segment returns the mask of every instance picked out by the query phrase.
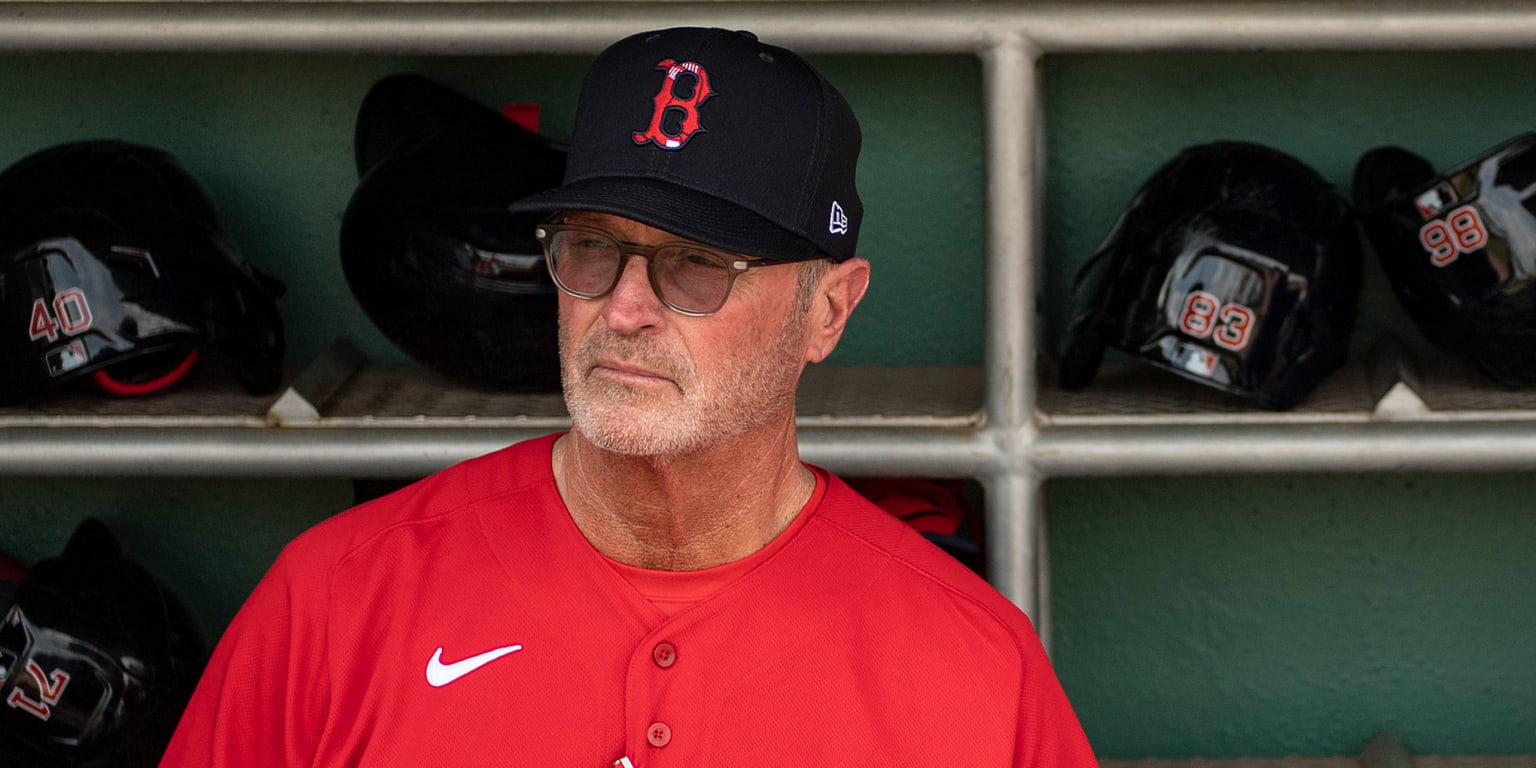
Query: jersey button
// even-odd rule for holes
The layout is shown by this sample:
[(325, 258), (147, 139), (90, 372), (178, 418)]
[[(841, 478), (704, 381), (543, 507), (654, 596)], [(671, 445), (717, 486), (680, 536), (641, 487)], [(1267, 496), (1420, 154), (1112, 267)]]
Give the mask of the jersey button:
[(670, 742), (672, 735), (670, 727), (664, 723), (659, 722), (651, 724), (647, 732), (647, 738), (649, 743), (655, 747), (664, 747)]
[(665, 668), (671, 667), (677, 659), (675, 646), (667, 642), (661, 642), (654, 647), (652, 656), (654, 662), (658, 667)]

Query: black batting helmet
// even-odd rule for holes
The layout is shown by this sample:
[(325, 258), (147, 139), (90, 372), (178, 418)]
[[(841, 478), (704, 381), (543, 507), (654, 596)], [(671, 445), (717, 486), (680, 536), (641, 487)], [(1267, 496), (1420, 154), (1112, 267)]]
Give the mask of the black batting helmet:
[(377, 82), (365, 97), (357, 118), (355, 146), (360, 182), (344, 214), (340, 247), (345, 277), (366, 314), (387, 337), (415, 360), (459, 380), (479, 386), (518, 389), (558, 389), (557, 294), (534, 234), (539, 216), (507, 212), (510, 202), (558, 184), (563, 176), (565, 152), (485, 106), (438, 83), (416, 75), (401, 74)]
[(36, 563), (22, 580), (15, 602), (0, 622), (0, 697), (7, 705), (0, 708), (0, 757), (7, 766), (83, 768), (147, 768), (157, 764), (205, 663), (205, 646), (199, 627), (189, 611), (165, 584), (123, 553), (106, 525), (92, 518), (77, 527), (61, 556)]
[(1425, 336), (1442, 349), (1474, 365), (1495, 381), (1514, 388), (1536, 384), (1536, 134), (1526, 133), (1507, 141), (1440, 175), (1427, 160), (1398, 146), (1379, 147), (1364, 154), (1356, 165), (1354, 195), (1363, 226), (1403, 307)]
[(1345, 359), (1361, 281), (1360, 243), (1351, 208), (1318, 173), (1299, 161), (1270, 147), (1240, 142), (1221, 142), (1188, 148), (1158, 170), (1140, 190), (1076, 279), (1074, 311), (1062, 360), (1059, 380), (1064, 389), (1084, 388), (1094, 377), (1107, 345), (1159, 367), (1274, 410), (1293, 407)]
[(148, 394), (175, 383), (203, 352), (230, 368), (253, 395), (275, 391), (282, 374), (283, 332), (275, 301), (284, 287), (241, 261), (207, 192), (171, 155), (151, 147), (106, 140), (67, 143), (28, 156), (0, 173), (0, 403), (17, 403), (88, 374), (105, 390), (120, 395)]

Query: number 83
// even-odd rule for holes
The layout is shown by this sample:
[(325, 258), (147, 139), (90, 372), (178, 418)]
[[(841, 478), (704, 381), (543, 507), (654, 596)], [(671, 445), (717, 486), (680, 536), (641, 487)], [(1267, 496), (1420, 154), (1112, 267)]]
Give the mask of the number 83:
[(1203, 291), (1192, 291), (1187, 297), (1179, 316), (1179, 329), (1190, 336), (1201, 339), (1209, 338), (1218, 345), (1239, 352), (1249, 344), (1256, 314), (1248, 307), (1235, 303), (1223, 303), (1213, 294)]

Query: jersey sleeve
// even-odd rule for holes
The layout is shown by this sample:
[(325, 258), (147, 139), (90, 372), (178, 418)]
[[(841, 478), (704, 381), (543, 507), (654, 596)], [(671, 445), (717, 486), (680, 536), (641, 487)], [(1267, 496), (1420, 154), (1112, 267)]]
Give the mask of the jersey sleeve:
[(311, 766), (326, 719), (330, 688), (326, 662), (327, 573), (301, 571), (299, 564), (314, 559), (295, 557), (291, 543), (250, 595), (220, 639), (160, 763), (161, 768), (275, 768)]
[(1020, 690), (1020, 713), (1019, 732), (1016, 742), (1015, 768), (1098, 768), (1099, 764), (1075, 713), (1039, 641), (1031, 630), (1026, 647), (1027, 661)]

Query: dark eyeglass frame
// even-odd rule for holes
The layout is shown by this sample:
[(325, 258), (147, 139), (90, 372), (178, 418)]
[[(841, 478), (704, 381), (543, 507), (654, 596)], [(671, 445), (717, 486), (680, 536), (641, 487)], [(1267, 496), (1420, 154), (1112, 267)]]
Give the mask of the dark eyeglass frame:
[[(622, 276), (629, 256), (638, 256), (646, 260), (647, 275), (651, 288), (661, 303), (673, 311), (692, 317), (704, 317), (719, 311), (728, 299), (736, 277), (754, 268), (800, 263), (796, 261), (750, 260), (723, 250), (689, 241), (670, 241), (652, 245), (642, 245), (621, 240), (612, 233), (601, 228), (585, 225), (549, 222), (538, 225), (534, 235), (543, 248), (547, 266), (554, 282), (562, 291), (572, 296), (585, 299), (596, 299), (607, 295), (614, 290)], [(706, 257), (725, 269), (726, 283), (719, 302), (707, 310), (690, 309), (678, 306), (669, 300), (657, 278), (654, 257), (660, 250), (682, 248), (692, 253)], [(612, 281), (602, 291), (592, 292), (576, 291), (561, 280), (552, 249), (552, 244), (557, 234), (573, 232), (595, 236), (614, 243), (619, 251), (619, 263), (615, 269)]]

